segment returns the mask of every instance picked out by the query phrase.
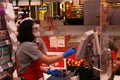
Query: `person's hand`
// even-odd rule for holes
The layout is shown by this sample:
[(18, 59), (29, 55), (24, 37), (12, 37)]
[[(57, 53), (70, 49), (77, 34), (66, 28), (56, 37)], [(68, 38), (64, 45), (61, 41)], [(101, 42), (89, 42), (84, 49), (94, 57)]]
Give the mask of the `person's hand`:
[(47, 74), (49, 74), (53, 76), (59, 76), (61, 73), (61, 71), (57, 69), (53, 70), (48, 69)]
[(76, 51), (76, 49), (74, 48), (70, 48), (68, 51), (64, 52), (63, 57), (64, 55), (64, 59), (65, 58), (75, 53)]

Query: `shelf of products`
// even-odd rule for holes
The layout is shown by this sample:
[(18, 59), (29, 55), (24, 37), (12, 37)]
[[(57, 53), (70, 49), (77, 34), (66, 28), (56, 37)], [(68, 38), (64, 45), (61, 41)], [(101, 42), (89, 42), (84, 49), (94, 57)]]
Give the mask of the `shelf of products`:
[(78, 5), (80, 6), (72, 6), (71, 11), (71, 15), (72, 17), (79, 18), (83, 17), (83, 5)]
[(66, 2), (66, 17), (69, 18), (79, 18), (83, 17), (83, 13), (84, 15), (83, 10), (83, 4), (77, 5), (78, 6), (73, 6), (73, 4), (69, 2)]

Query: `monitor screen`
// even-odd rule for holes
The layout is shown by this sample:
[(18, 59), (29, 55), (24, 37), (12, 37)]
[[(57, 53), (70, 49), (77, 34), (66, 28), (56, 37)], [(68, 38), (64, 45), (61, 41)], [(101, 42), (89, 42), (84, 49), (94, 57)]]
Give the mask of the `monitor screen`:
[(101, 50), (99, 42), (99, 40), (97, 32), (92, 31), (94, 30), (90, 30), (85, 32), (84, 32), (83, 36), (82, 36), (79, 44), (77, 53), (76, 54), (76, 59), (86, 58), (87, 59), (92, 63), (95, 63), (93, 64), (98, 65), (99, 61), (98, 60), (99, 56), (97, 56), (101, 54)]

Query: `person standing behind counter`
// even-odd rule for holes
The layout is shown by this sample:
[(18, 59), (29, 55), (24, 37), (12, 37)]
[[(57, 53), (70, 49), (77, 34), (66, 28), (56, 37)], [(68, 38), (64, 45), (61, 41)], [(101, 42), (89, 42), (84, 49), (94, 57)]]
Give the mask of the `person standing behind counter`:
[[(58, 70), (54, 70), (44, 69), (44, 71), (41, 71), (41, 63), (44, 63), (48, 65), (52, 64), (56, 62), (73, 54), (77, 51), (76, 50), (75, 48), (71, 48), (62, 54), (61, 55), (53, 56), (46, 56), (42, 51), (38, 50), (38, 47), (36, 43), (34, 42), (35, 38), (34, 34), (33, 33), (33, 28), (34, 22), (32, 18), (28, 17), (24, 19), (20, 22), (20, 26), (18, 32), (18, 38), (17, 36), (19, 43), (20, 41), (20, 46), (19, 44), (18, 49), (16, 53), (18, 71), (19, 76), (23, 78), (23, 80), (37, 80), (41, 78), (41, 72), (43, 72), (54, 75), (58, 74), (59, 72)], [(36, 64), (40, 66), (35, 66)], [(32, 65), (32, 69), (31, 67)]]
[[(40, 31), (41, 27), (40, 29), (40, 23), (37, 22), (39, 21), (35, 21), (33, 27), (33, 34), (35, 37), (35, 41), (37, 44), (39, 50), (46, 55), (47, 55), (47, 53), (48, 51), (46, 46), (43, 40), (41, 39), (40, 34), (41, 32)], [(44, 72), (45, 68), (41, 66), (40, 70)], [(41, 71), (41, 79), (45, 80), (44, 79), (44, 77)], [(58, 71), (58, 74), (59, 72), (56, 68), (56, 71)], [(58, 75), (57, 73), (56, 75)], [(36, 66), (37, 66), (37, 65), (36, 64)], [(55, 76), (55, 75), (54, 74), (54, 76)], [(55, 71), (55, 70), (54, 70), (54, 71)]]

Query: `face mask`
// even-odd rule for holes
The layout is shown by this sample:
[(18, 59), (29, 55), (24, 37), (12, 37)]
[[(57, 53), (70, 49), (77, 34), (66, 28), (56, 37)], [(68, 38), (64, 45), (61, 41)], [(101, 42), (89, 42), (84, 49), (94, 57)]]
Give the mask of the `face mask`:
[(40, 37), (40, 32), (33, 32), (33, 35), (36, 37)]

